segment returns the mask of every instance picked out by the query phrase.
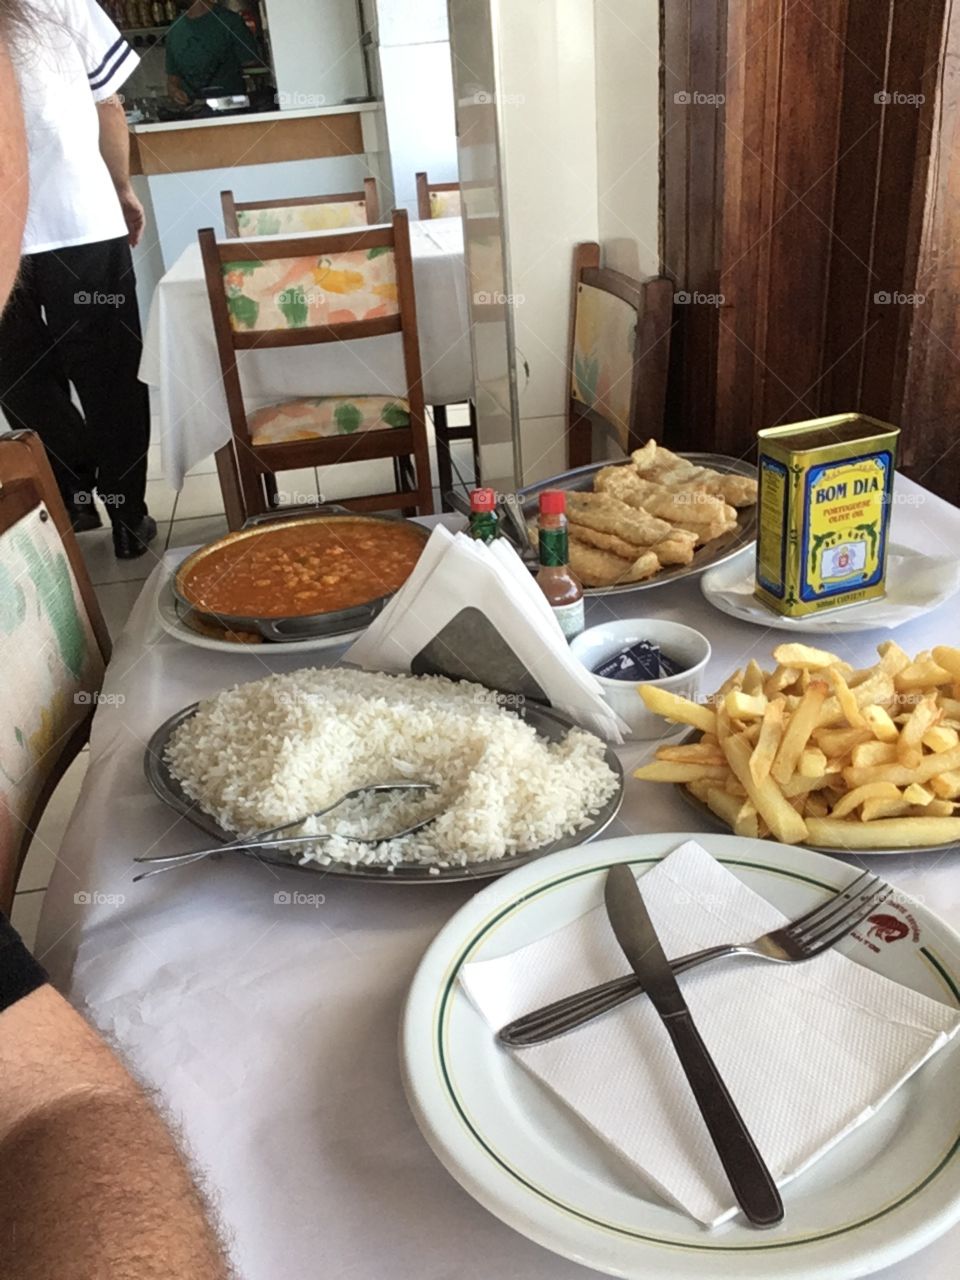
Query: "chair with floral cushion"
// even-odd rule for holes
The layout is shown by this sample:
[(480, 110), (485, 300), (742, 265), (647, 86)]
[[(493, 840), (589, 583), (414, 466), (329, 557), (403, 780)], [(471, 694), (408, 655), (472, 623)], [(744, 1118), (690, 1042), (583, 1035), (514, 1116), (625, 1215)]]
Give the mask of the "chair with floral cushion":
[(364, 182), (364, 191), (358, 192), (288, 199), (279, 199), (236, 203), (232, 191), (222, 191), (221, 196), (225, 234), (229, 238), (248, 236), (291, 234), (314, 231), (322, 231), (376, 224), (380, 219), (376, 180), (368, 177)]
[(567, 426), (568, 466), (577, 467), (592, 461), (593, 427), (598, 427), (627, 454), (651, 437), (662, 438), (667, 383), (674, 286), (670, 279), (655, 277), (640, 282), (618, 271), (600, 268), (600, 245), (586, 242), (575, 246), (573, 277), (569, 359), (570, 394)]
[(430, 183), (426, 172), (419, 172), (415, 175), (418, 207), (418, 215), (421, 220), (450, 217), (460, 217), (462, 209), (461, 189), (459, 183)]
[(9, 914), (18, 875), (40, 816), (54, 788), (87, 739), (110, 650), (109, 635), (41, 441), (32, 430), (0, 436), (0, 667), (3, 683), (0, 718), (0, 909)]
[[(247, 517), (267, 511), (266, 477), (284, 470), (382, 458), (413, 458), (412, 472), (394, 491), (345, 499), (343, 505), (359, 511), (415, 510), (422, 515), (433, 511), (408, 223), (406, 211), (395, 211), (390, 225), (271, 242), (235, 240), (218, 243), (212, 230), (201, 230), (199, 236), (234, 445), (238, 493), (224, 494), (227, 510), (242, 510)], [(245, 406), (237, 355), (246, 350), (354, 341), (390, 334), (398, 335), (402, 344), (406, 387), (396, 394), (334, 395), (292, 398), (248, 412)]]

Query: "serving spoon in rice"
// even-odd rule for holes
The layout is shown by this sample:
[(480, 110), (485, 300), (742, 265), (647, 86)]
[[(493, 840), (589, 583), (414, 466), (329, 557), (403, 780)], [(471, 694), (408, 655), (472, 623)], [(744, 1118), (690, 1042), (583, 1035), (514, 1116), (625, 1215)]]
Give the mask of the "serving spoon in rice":
[[(402, 780), (368, 785), (352, 789), (328, 806), (271, 829), (210, 848), (171, 855), (138, 856), (134, 859), (135, 863), (163, 864), (134, 876), (133, 883), (218, 854), (231, 851), (255, 853), (256, 849), (288, 847), (299, 844), (318, 843), (340, 834), (335, 832), (273, 838), (313, 818), (323, 817), (347, 801), (366, 795), (400, 790), (415, 791), (437, 790), (438, 783)], [(435, 813), (397, 832), (366, 842), (379, 844), (403, 838), (420, 830), (434, 821), (439, 815)], [(341, 838), (359, 840), (359, 837), (342, 836)]]

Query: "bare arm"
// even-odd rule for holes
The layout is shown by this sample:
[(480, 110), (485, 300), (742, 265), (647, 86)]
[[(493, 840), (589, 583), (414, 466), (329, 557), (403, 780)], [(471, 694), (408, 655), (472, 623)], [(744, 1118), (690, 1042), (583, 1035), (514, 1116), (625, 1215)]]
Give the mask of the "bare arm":
[(53, 989), (45, 985), (0, 1013), (0, 1255), (6, 1280), (171, 1280), (226, 1280), (231, 1273), (216, 1235), (208, 1223), (204, 1203), (170, 1135), (153, 1106), (101, 1040)]
[(128, 229), (131, 246), (139, 243), (144, 229), (145, 217), (142, 205), (133, 190), (130, 179), (130, 138), (123, 107), (119, 97), (112, 96), (97, 103), (100, 129), (99, 136), (100, 151), (114, 184)]
[(167, 75), (167, 85), (169, 97), (180, 106), (187, 106), (192, 101), (191, 96), (186, 89), (180, 76), (172, 73)]

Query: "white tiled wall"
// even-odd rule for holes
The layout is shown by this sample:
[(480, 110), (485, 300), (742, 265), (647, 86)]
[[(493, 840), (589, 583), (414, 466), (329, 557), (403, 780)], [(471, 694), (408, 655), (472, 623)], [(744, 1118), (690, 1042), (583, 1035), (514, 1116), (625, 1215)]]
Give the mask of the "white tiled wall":
[(595, 15), (598, 199), (599, 239), (602, 247), (603, 265), (641, 278), (659, 272), (658, 222), (659, 216), (660, 61), (659, 0), (597, 0)]

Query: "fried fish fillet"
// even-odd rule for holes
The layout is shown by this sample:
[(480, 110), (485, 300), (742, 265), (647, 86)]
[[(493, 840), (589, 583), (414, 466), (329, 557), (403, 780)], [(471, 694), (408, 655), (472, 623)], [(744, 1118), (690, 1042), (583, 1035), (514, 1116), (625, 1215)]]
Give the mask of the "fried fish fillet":
[(640, 477), (631, 467), (611, 466), (600, 470), (594, 479), (597, 491), (616, 498), (626, 505), (683, 528), (695, 529), (701, 526), (715, 526), (734, 527), (737, 520), (736, 510), (722, 499), (709, 494), (699, 486), (672, 489)]
[(726, 475), (711, 468), (699, 467), (651, 441), (645, 445), (632, 453), (631, 459), (638, 475), (644, 479), (671, 488), (686, 488), (695, 486), (735, 507), (752, 505), (757, 502), (758, 486), (755, 478), (736, 475)]
[(672, 531), (670, 523), (656, 517), (645, 511), (622, 502), (614, 493), (592, 493), (569, 493), (567, 498), (568, 510), (571, 519), (596, 531), (613, 535), (640, 548), (647, 548), (669, 536)]
[(656, 574), (660, 567), (658, 556), (651, 551), (645, 551), (632, 562), (612, 553), (581, 542), (572, 537), (569, 544), (571, 569), (585, 586), (602, 587), (642, 581)]
[(578, 541), (608, 552), (633, 563), (641, 552), (641, 548), (637, 545), (621, 538), (616, 535), (596, 530), (587, 525), (571, 520), (569, 524), (569, 535)]
[[(604, 587), (645, 580), (660, 570), (660, 562), (652, 551), (644, 551), (629, 559), (591, 545), (574, 536), (572, 525), (569, 546), (570, 568), (585, 587)], [(537, 526), (530, 526), (530, 534), (533, 545), (537, 546), (538, 534)]]
[(698, 540), (697, 534), (690, 531), (678, 528), (671, 531), (670, 535), (653, 547), (653, 552), (663, 566), (675, 564), (688, 565), (692, 560)]

